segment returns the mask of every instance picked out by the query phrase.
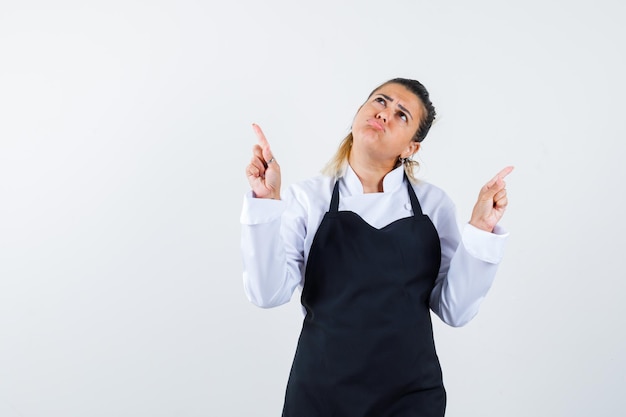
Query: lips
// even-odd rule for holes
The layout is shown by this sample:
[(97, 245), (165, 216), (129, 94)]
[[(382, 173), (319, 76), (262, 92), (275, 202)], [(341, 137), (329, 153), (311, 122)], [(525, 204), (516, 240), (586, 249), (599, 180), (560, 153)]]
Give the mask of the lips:
[(380, 131), (384, 131), (384, 127), (382, 123), (381, 123), (376, 119), (369, 119), (368, 122), (369, 125), (375, 129)]

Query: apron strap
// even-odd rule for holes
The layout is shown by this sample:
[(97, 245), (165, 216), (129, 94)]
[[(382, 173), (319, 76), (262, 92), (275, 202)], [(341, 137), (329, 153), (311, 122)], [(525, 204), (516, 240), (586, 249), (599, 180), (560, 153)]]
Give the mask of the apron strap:
[(417, 198), (412, 185), (405, 173), (405, 178), (407, 185), (409, 195), (412, 206), (414, 216), (422, 216), (423, 214), (420, 203), (419, 202)]
[(334, 213), (338, 212), (339, 198), (339, 192), (338, 187), (339, 183), (339, 179), (337, 179), (335, 183), (332, 195), (331, 202), (329, 210), (329, 212)]

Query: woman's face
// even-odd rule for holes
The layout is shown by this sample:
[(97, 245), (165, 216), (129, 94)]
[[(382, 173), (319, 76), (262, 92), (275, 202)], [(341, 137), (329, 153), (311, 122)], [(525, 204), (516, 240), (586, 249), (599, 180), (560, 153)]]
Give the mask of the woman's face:
[(365, 152), (368, 158), (394, 164), (399, 157), (403, 158), (411, 156), (419, 149), (419, 143), (412, 141), (417, 131), (425, 110), (423, 105), (416, 95), (400, 84), (387, 84), (376, 90), (362, 106), (357, 113), (352, 125), (353, 143), (351, 152)]

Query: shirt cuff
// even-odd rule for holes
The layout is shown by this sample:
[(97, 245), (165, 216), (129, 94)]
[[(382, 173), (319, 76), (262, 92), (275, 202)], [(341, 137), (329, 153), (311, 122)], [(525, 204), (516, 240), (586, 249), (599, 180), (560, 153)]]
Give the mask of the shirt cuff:
[(287, 207), (287, 203), (283, 200), (279, 200), (259, 198), (254, 198), (252, 191), (250, 191), (244, 195), (243, 204), (240, 220), (241, 224), (250, 225), (268, 223), (273, 221), (280, 217)]
[(508, 238), (509, 234), (504, 228), (496, 225), (492, 233), (479, 229), (467, 223), (463, 229), (462, 238), (463, 244), (469, 254), (478, 259), (493, 264), (498, 264), (502, 260), (505, 244)]

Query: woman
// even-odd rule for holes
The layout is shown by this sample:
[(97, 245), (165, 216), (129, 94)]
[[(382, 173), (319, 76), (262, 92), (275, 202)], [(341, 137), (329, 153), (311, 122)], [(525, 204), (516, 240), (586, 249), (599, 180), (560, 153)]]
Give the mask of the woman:
[(272, 307), (288, 302), (297, 286), (303, 290), (301, 300), (306, 313), (285, 396), (283, 416), (305, 417), (310, 416), (444, 416), (446, 396), (432, 335), (430, 308), (447, 324), (461, 327), (474, 317), (493, 280), (507, 235), (497, 225), (508, 203), (504, 180), (513, 167), (506, 167), (482, 188), (470, 220), (460, 235), (453, 204), (444, 192), (428, 183), (414, 179), (412, 156), (417, 152), (434, 119), (436, 112), (423, 85), (411, 79), (393, 79), (376, 88), (356, 113), (351, 131), (326, 169), (331, 175), (319, 176), (290, 187), (282, 199), (280, 168), (260, 127), (253, 125), (259, 140), (246, 171), (252, 190), (245, 198), (242, 214), (242, 249), (244, 264), (244, 287), (249, 300), (260, 307)]

